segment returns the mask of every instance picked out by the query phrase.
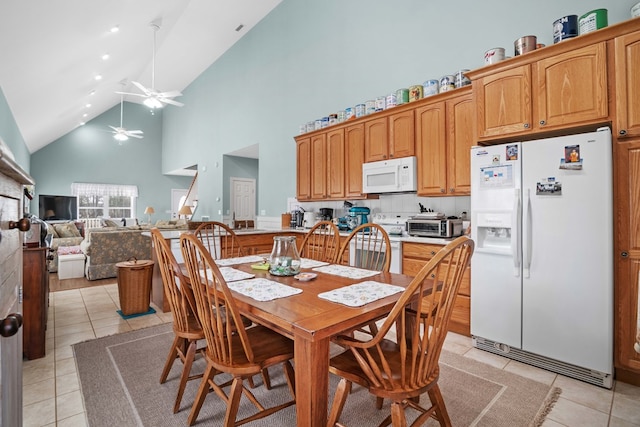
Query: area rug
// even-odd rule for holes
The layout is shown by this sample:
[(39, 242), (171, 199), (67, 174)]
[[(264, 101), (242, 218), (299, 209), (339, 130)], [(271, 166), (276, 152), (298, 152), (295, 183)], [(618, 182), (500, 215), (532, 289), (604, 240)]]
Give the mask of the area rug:
[[(186, 389), (179, 413), (171, 414), (181, 367), (180, 361), (176, 361), (166, 383), (159, 385), (159, 377), (173, 337), (170, 323), (84, 342), (73, 346), (88, 422), (91, 427), (120, 425), (125, 426), (184, 426), (200, 380), (190, 381)], [(541, 425), (560, 393), (558, 389), (443, 350), (441, 357), (440, 387), (454, 426), (528, 427)], [(351, 427), (368, 427), (377, 424), (389, 414), (389, 402), (381, 411), (375, 410), (375, 400), (366, 390), (355, 386), (346, 403), (341, 422)], [(290, 395), (280, 368), (271, 368), (270, 373), (273, 389), (268, 392), (262, 385), (259, 376), (254, 377), (258, 388), (252, 390), (265, 406), (285, 402)], [(195, 425), (222, 425), (225, 404), (212, 392), (206, 399)], [(295, 426), (295, 406), (248, 425), (261, 427)], [(239, 417), (244, 417), (254, 412), (254, 407), (243, 397)], [(330, 402), (339, 379), (332, 375), (330, 379)], [(201, 357), (194, 365), (193, 372), (204, 372), (204, 361)], [(434, 420), (429, 420), (427, 426), (438, 425)]]

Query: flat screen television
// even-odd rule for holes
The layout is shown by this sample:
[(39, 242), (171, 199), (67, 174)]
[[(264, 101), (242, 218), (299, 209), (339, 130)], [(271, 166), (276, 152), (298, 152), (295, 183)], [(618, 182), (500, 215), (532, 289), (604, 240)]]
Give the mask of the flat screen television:
[(39, 195), (39, 218), (45, 220), (77, 220), (77, 197), (73, 196), (43, 195)]

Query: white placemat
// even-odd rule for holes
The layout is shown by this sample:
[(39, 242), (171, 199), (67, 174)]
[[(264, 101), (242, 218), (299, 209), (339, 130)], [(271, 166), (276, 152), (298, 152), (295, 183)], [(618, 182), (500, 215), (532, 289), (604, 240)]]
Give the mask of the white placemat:
[(237, 257), (217, 259), (215, 262), (218, 266), (225, 266), (241, 264), (247, 263), (258, 262), (262, 262), (264, 259), (264, 257), (255, 255), (251, 255), (249, 256)]
[(368, 277), (379, 274), (380, 272), (371, 270), (363, 269), (349, 266), (334, 264), (313, 268), (314, 271), (345, 277), (352, 279), (360, 279)]
[(268, 301), (301, 293), (302, 289), (296, 288), (273, 281), (263, 278), (256, 278), (252, 279), (244, 280), (228, 283), (228, 287), (232, 290), (241, 294), (249, 297), (258, 301)]
[(388, 284), (374, 281), (366, 281), (318, 294), (318, 297), (323, 299), (353, 307), (358, 307), (397, 293), (403, 292), (405, 288), (398, 286)]
[(253, 274), (236, 269), (232, 267), (219, 267), (220, 272), (221, 272), (223, 277), (226, 282), (230, 282), (235, 281), (247, 279), (255, 277), (255, 274)]
[(321, 261), (305, 258), (301, 258), (301, 268), (308, 269), (314, 268), (316, 267), (328, 265), (330, 263)]

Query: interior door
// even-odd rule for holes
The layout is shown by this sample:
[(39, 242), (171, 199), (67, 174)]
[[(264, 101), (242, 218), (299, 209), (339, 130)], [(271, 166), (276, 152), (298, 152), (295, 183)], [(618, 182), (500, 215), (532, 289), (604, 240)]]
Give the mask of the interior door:
[[(22, 307), (20, 293), (20, 285), (22, 281), (22, 257), (21, 242), (22, 234), (16, 229), (8, 230), (8, 221), (16, 221), (20, 216), (20, 199), (15, 197), (13, 190), (14, 183), (7, 181), (4, 175), (0, 175), (0, 320), (4, 321), (10, 315), (14, 313), (21, 313)], [(0, 412), (1, 426), (22, 426), (22, 328), (19, 328), (12, 336), (0, 337)]]
[(256, 179), (233, 177), (230, 179), (231, 187), (231, 192), (230, 192), (232, 204), (231, 208), (236, 220), (253, 220), (255, 216), (256, 202)]

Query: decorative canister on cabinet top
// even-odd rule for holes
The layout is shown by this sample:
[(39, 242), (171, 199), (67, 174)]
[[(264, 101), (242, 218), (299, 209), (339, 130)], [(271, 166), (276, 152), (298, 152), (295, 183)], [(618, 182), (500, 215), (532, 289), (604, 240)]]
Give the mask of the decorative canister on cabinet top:
[(553, 44), (557, 43), (561, 41), (575, 37), (578, 35), (578, 15), (569, 15), (558, 19), (553, 24)]
[(440, 78), (439, 92), (441, 93), (449, 91), (455, 89), (455, 77), (452, 75), (445, 75)]
[(417, 101), (418, 100), (423, 98), (423, 86), (421, 85), (411, 85), (409, 89), (409, 102)]
[(608, 23), (608, 14), (607, 9), (597, 9), (586, 13), (579, 18), (579, 31), (580, 35), (595, 31), (602, 28), (607, 27)]
[(397, 105), (399, 105), (410, 102), (409, 101), (409, 89), (405, 88), (401, 88), (396, 91), (396, 99)]
[(439, 80), (433, 79), (429, 80), (428, 80), (423, 83), (423, 96), (426, 97), (438, 94), (439, 92)]
[(632, 18), (639, 17), (640, 15), (640, 2), (638, 2), (630, 9), (631, 15)]
[(296, 245), (296, 236), (274, 236), (274, 245), (270, 257), (270, 261), (269, 273), (278, 276), (292, 276), (300, 273), (301, 261)]
[(514, 41), (514, 51), (515, 57), (535, 50), (537, 43), (537, 36), (524, 36)]

